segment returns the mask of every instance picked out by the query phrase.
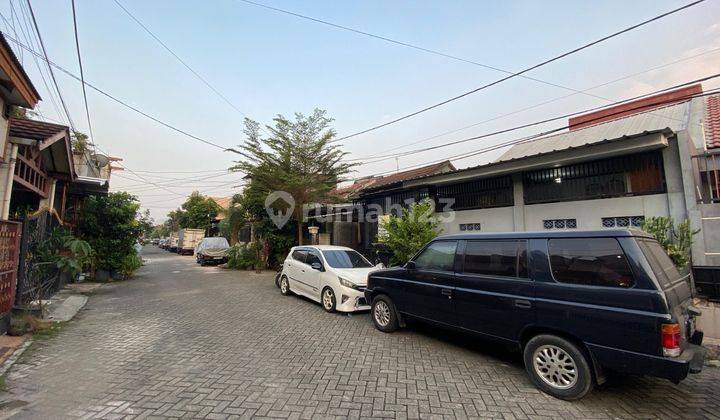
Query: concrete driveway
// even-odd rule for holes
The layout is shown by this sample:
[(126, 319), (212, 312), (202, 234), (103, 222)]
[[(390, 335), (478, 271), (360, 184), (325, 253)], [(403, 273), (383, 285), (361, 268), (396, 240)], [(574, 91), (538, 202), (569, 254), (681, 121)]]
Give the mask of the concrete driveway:
[(3, 414), (20, 418), (75, 417), (167, 417), (220, 418), (233, 417), (344, 418), (377, 417), (399, 418), (460, 417), (527, 418), (720, 418), (720, 369), (710, 368), (676, 386), (665, 380), (627, 377), (613, 378), (582, 401), (571, 403), (556, 400), (536, 390), (527, 379), (518, 355), (496, 345), (416, 324), (392, 335), (375, 331), (367, 314), (351, 315), (325, 314), (319, 305), (298, 297), (283, 297), (275, 287), (271, 273), (259, 274), (196, 266), (193, 257), (182, 257), (148, 246), (144, 255), (149, 261), (134, 280), (103, 286), (92, 295), (85, 309), (56, 336), (38, 341), (7, 374)]

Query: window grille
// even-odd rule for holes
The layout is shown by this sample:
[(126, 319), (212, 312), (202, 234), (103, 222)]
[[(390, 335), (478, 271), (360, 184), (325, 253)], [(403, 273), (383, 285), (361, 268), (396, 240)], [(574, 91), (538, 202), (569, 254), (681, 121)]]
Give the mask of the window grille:
[(641, 228), (645, 220), (645, 216), (622, 216), (618, 217), (606, 217), (602, 218), (602, 226), (605, 228)]
[(462, 210), (510, 206), (514, 205), (513, 194), (513, 184), (510, 176), (504, 176), (495, 178), (479, 179), (467, 182), (458, 183), (447, 185), (437, 187), (436, 192), (439, 204), (441, 199), (452, 199), (455, 203), (450, 207), (454, 210)]
[(663, 170), (662, 156), (660, 151), (652, 152), (586, 162), (555, 168), (551, 168), (523, 173), (524, 195), (525, 203), (530, 204), (628, 196), (661, 193), (666, 192)]
[(575, 229), (577, 228), (577, 219), (549, 219), (547, 220), (543, 220), (543, 225), (544, 229), (548, 230)]

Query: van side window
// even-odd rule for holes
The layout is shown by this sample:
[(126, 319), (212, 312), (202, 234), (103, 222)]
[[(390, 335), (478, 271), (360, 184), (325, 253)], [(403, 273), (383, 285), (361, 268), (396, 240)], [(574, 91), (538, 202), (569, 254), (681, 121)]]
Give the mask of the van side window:
[[(526, 263), (523, 260), (521, 269), (518, 259), (519, 254), (523, 253), (523, 259), (527, 259), (524, 252), (526, 247), (525, 242), (511, 241), (468, 241), (465, 250), (464, 273), (479, 274), (512, 277), (527, 277)], [(521, 275), (517, 272), (521, 270)]]
[(569, 238), (567, 239), (550, 239), (548, 244), (552, 274), (557, 282), (596, 286), (628, 288), (634, 284), (632, 273), (624, 253), (617, 240), (613, 238)]
[(453, 271), (455, 255), (457, 245), (457, 241), (438, 241), (432, 243), (414, 260), (417, 269), (421, 269), (445, 271)]
[(307, 251), (303, 250), (294, 250), (292, 254), (292, 258), (297, 261), (304, 263), (305, 263), (306, 255)]

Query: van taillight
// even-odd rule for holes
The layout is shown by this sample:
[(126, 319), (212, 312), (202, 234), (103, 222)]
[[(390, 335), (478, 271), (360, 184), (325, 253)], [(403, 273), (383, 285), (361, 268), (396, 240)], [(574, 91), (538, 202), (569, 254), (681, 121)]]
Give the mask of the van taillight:
[(661, 339), (663, 350), (663, 356), (676, 357), (680, 355), (680, 344), (681, 340), (679, 324), (662, 324), (661, 333)]

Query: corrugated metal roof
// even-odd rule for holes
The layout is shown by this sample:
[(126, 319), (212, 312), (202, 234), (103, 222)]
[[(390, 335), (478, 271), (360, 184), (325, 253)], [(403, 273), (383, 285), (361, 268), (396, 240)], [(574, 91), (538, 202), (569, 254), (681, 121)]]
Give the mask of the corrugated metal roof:
[(690, 101), (686, 101), (681, 103), (655, 109), (651, 111), (633, 115), (575, 130), (541, 138), (531, 141), (514, 145), (494, 162), (501, 162), (554, 152), (580, 147), (644, 133), (656, 132), (668, 129), (674, 132), (686, 129), (687, 125)]

